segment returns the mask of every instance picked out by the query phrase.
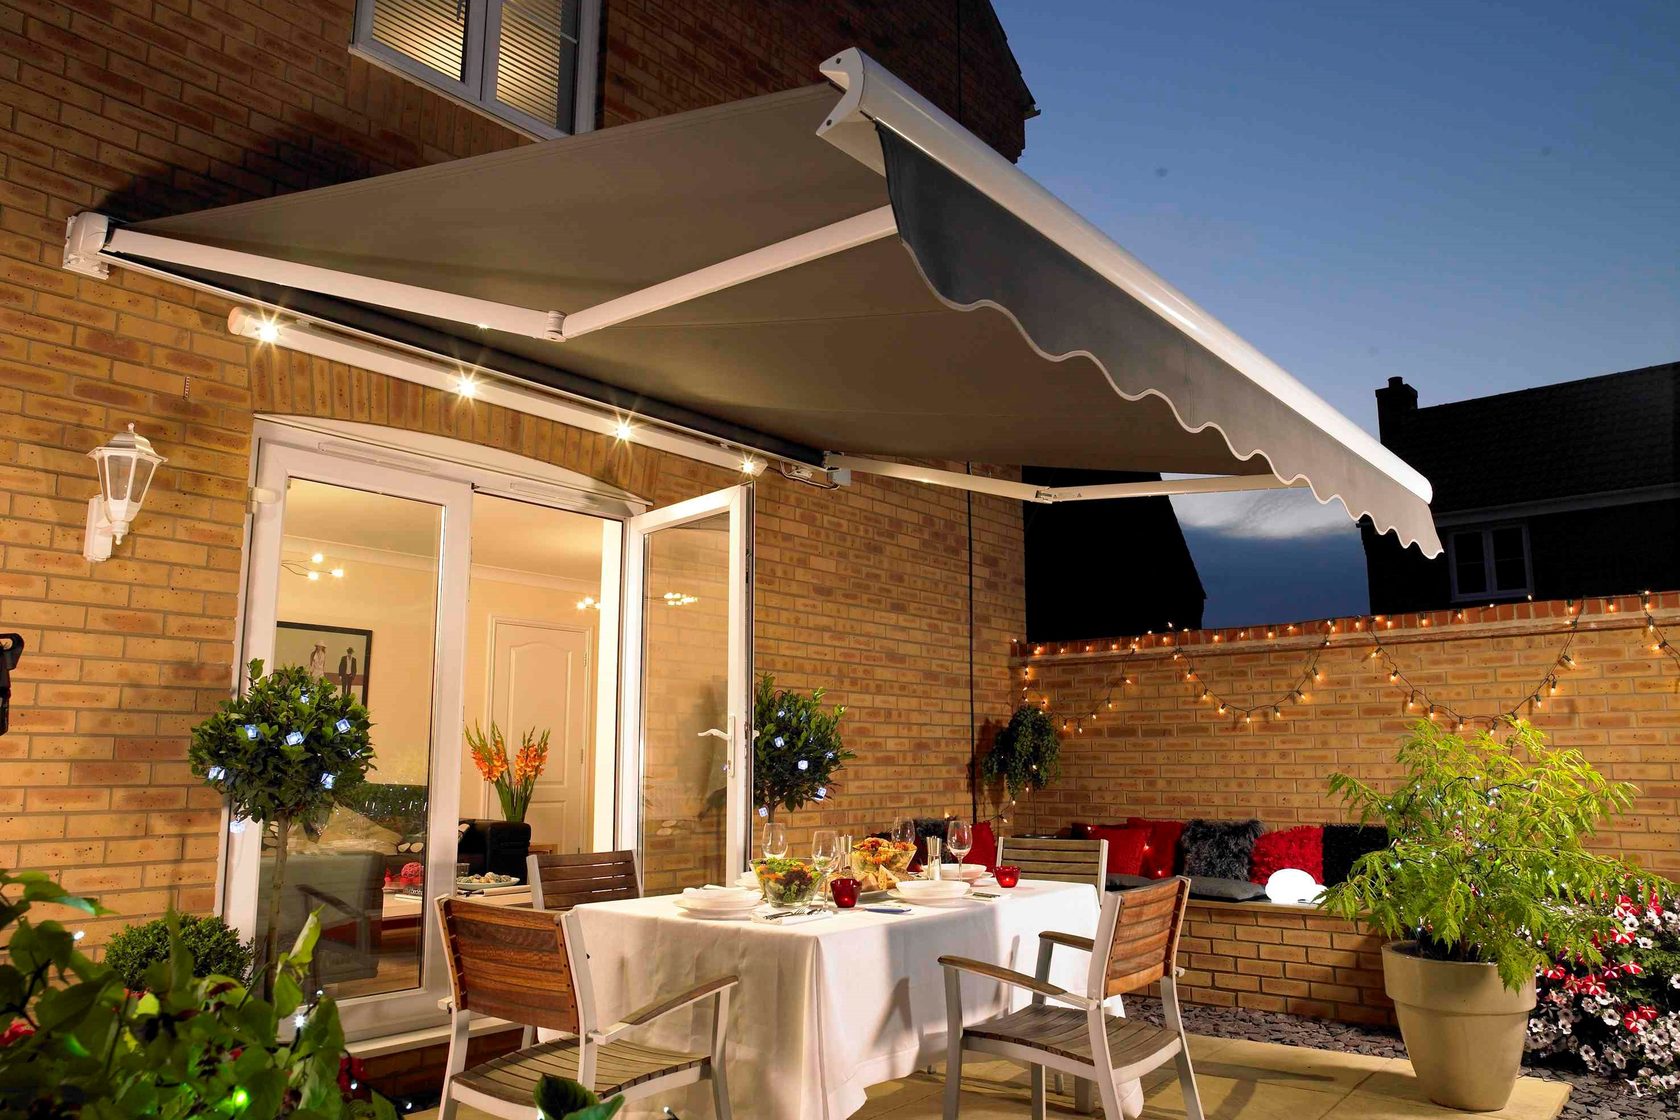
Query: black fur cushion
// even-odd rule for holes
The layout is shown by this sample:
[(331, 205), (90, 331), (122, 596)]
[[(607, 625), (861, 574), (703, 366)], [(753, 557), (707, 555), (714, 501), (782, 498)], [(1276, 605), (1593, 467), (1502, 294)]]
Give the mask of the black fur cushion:
[(1326, 825), (1324, 831), (1323, 883), (1328, 887), (1346, 881), (1354, 861), (1364, 854), (1386, 847), (1391, 842), (1385, 826)]
[(1200, 877), (1247, 880), (1254, 844), (1264, 829), (1259, 820), (1231, 821), (1195, 819), (1188, 823), (1181, 839), (1182, 873), (1193, 878)]

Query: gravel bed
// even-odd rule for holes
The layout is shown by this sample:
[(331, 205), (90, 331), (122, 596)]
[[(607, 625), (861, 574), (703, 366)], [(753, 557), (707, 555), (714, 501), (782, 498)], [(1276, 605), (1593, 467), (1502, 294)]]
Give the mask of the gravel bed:
[[(1398, 1033), (1390, 1029), (1304, 1018), (1292, 1015), (1246, 1009), (1183, 1004), (1182, 1011), (1187, 1031), (1208, 1036), (1269, 1042), (1385, 1057), (1404, 1058), (1406, 1053)], [(1579, 1069), (1557, 1066), (1525, 1066), (1524, 1075), (1568, 1083), (1573, 1089), (1560, 1115), (1567, 1120), (1673, 1120), (1680, 1115), (1680, 1106), (1676, 1102), (1636, 1097), (1616, 1083)], [(1159, 1025), (1162, 1021), (1159, 1001), (1127, 997), (1127, 1014)]]

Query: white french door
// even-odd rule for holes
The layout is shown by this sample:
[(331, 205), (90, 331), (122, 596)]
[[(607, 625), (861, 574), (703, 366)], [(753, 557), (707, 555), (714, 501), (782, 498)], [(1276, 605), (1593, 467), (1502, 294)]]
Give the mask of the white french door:
[(627, 521), (623, 566), (618, 844), (640, 851), (645, 887), (651, 894), (731, 879), (744, 868), (750, 830), (748, 802), (750, 703), (751, 486), (735, 486), (632, 517)]
[[(311, 910), (320, 910), (323, 934), (315, 955), (318, 981), (339, 999), (347, 1033), (387, 1033), (437, 1020), (437, 999), (447, 991), (447, 973), (430, 901), (453, 888), (460, 781), (463, 661), (473, 488), (467, 481), (415, 472), (375, 453), (357, 459), (282, 442), (263, 442), (259, 452), (243, 647), (244, 660), (261, 659), (266, 665), (303, 664), (356, 693), (370, 709), (378, 798), (352, 812), (338, 808), (319, 841), (300, 835), (266, 840), (259, 828), (230, 821), (224, 912), (229, 922), (260, 941), (268, 922), (267, 887), (276, 843), (290, 844), (278, 920), (283, 952)], [(406, 897), (383, 889), (410, 862), (424, 866), (417, 893)]]

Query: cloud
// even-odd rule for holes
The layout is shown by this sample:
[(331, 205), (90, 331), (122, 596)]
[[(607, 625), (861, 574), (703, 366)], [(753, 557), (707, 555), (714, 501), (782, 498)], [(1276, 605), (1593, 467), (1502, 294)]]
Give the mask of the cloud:
[(1321, 505), (1307, 489), (1274, 490), (1202, 495), (1175, 495), (1170, 499), (1179, 522), (1185, 530), (1197, 530), (1229, 538), (1253, 540), (1291, 540), (1317, 538), (1354, 532), (1355, 526), (1338, 500)]

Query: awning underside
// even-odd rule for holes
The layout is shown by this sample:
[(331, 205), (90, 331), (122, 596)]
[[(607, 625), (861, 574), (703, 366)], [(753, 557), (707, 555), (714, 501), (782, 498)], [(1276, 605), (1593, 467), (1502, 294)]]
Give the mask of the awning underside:
[[(379, 307), (377, 317), (427, 330), (461, 360), (482, 363), (489, 350), (541, 364), (515, 372), (576, 391), (582, 377), (616, 392), (610, 403), (666, 404), (787, 445), (852, 454), (1004, 464), (1305, 478), (1321, 501), (1334, 498), (1430, 553), (1439, 551), (1426, 500), (1367, 448), (1329, 431), (1103, 278), (886, 126), (880, 129), (886, 178), (817, 135), (836, 102), (826, 85), (379, 178), (143, 223), (142, 232), (533, 309), (572, 313), (891, 203), (899, 233), (562, 342)], [(312, 316), (350, 323), (368, 310), (299, 291)], [(225, 275), (222, 286), (250, 293), (250, 283)]]

